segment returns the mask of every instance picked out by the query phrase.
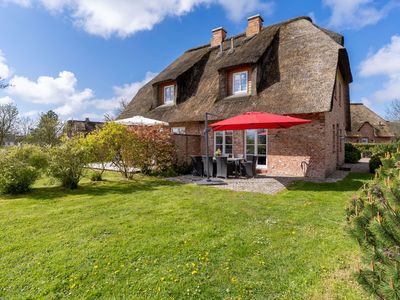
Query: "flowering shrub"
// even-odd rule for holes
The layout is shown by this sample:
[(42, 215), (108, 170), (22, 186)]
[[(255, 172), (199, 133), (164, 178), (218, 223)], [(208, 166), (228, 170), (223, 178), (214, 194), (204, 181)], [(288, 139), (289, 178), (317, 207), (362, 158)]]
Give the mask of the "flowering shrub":
[(34, 146), (25, 145), (20, 147), (15, 147), (1, 150), (0, 157), (0, 192), (8, 194), (16, 194), (28, 192), (32, 185), (38, 178), (47, 165), (47, 158), (41, 148)]
[(172, 133), (167, 127), (159, 126), (135, 126), (129, 128), (129, 132), (135, 137), (136, 146), (135, 149), (136, 155), (131, 158), (135, 161), (135, 165), (141, 169), (143, 173), (160, 172), (164, 171), (172, 167), (176, 161), (176, 151)]

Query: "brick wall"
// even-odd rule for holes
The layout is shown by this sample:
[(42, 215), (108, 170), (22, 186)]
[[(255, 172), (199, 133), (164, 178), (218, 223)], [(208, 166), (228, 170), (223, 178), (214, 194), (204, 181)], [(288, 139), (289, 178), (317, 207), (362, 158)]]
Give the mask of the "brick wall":
[(190, 162), (191, 160), (190, 156), (193, 155), (201, 155), (201, 137), (197, 135), (178, 134), (174, 134), (173, 136), (175, 144), (177, 151), (177, 157), (179, 162)]

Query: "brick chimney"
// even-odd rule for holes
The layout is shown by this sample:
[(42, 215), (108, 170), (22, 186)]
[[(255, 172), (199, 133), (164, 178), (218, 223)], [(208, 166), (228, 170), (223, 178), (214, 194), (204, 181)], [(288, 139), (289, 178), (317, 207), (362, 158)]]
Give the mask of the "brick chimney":
[(248, 25), (246, 29), (246, 37), (249, 37), (259, 33), (261, 30), (263, 25), (263, 21), (264, 21), (261, 15), (259, 14), (258, 14), (248, 18)]
[(219, 27), (212, 30), (212, 32), (211, 47), (215, 47), (218, 46), (225, 40), (227, 33), (223, 27)]

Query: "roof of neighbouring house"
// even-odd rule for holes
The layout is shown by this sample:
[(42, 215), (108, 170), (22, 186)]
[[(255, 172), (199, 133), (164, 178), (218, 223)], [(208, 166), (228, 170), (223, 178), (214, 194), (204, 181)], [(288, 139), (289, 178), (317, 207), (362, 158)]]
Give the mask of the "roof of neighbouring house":
[(360, 129), (366, 124), (368, 124), (374, 128), (374, 135), (377, 137), (391, 137), (395, 136), (395, 132), (394, 132), (390, 123), (381, 117), (376, 113), (362, 103), (351, 103), (350, 107), (351, 121), (351, 131), (347, 132), (347, 136), (352, 137), (361, 137)]
[(66, 129), (67, 131), (71, 131), (71, 133), (86, 133), (90, 132), (103, 125), (104, 123), (105, 122), (92, 121), (88, 119), (84, 120), (68, 120), (66, 125)]
[[(226, 117), (230, 117), (248, 111), (262, 111), (280, 114), (304, 114), (330, 111), (332, 107), (333, 92), (336, 80), (336, 75), (339, 68), (345, 81), (352, 82), (352, 76), (348, 56), (343, 44), (343, 36), (334, 32), (316, 26), (309, 17), (300, 17), (262, 28), (260, 33), (250, 37), (242, 34), (226, 38), (222, 45), (222, 54), (219, 47), (210, 47), (209, 44), (188, 50), (139, 91), (119, 118), (126, 118), (138, 115), (168, 122), (200, 121), (204, 120), (204, 113), (209, 112)], [(248, 95), (240, 97), (229, 97), (220, 99), (220, 78), (221, 70), (256, 63), (262, 63), (265, 81), (256, 95)], [(188, 95), (184, 101), (173, 106), (157, 106), (155, 102), (155, 87), (159, 83), (175, 79), (178, 83), (178, 91), (182, 88), (179, 83), (184, 82), (190, 86), (183, 92)], [(233, 42), (233, 50), (231, 50), (231, 42)]]

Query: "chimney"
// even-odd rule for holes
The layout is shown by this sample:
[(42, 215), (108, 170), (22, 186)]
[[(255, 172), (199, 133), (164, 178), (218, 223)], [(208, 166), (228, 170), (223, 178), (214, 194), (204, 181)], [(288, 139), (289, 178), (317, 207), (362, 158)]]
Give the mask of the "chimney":
[(249, 37), (259, 33), (260, 32), (263, 25), (263, 21), (264, 21), (261, 15), (259, 14), (258, 14), (248, 18), (248, 25), (246, 29), (246, 37)]
[(223, 27), (219, 27), (212, 30), (212, 32), (211, 47), (215, 47), (218, 46), (225, 40), (227, 33)]

